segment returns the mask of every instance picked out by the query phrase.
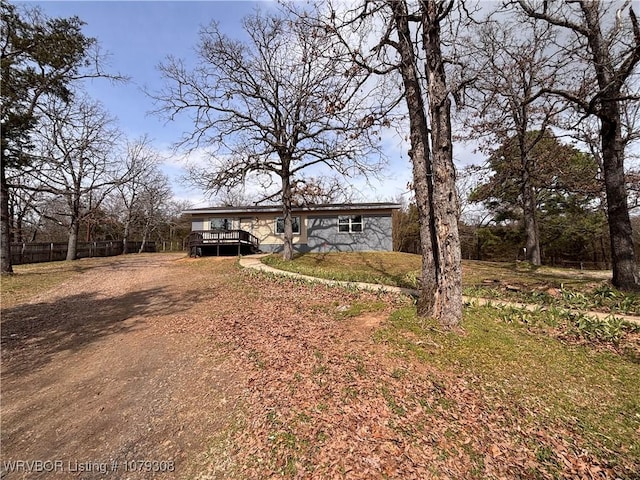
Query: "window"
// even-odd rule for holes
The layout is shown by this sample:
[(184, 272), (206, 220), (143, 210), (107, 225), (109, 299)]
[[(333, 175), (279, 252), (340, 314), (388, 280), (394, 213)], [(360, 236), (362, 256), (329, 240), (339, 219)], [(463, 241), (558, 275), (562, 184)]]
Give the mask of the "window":
[(214, 218), (210, 220), (210, 230), (228, 230), (232, 229), (233, 223), (233, 219), (223, 218)]
[(338, 219), (338, 228), (339, 232), (352, 233), (359, 232), (363, 232), (363, 220), (361, 215), (357, 215), (353, 216), (340, 216)]
[[(280, 217), (276, 217), (276, 234), (284, 234), (284, 218)], [(294, 234), (300, 234), (300, 217), (292, 217), (292, 229)]]

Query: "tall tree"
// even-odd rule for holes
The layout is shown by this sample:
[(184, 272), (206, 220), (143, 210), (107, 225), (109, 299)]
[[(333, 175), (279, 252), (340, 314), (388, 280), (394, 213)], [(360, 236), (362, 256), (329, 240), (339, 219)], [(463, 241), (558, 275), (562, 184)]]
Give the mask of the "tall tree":
[(506, 220), (523, 220), (527, 206), (522, 187), (522, 183), (526, 181), (533, 190), (533, 197), (536, 201), (533, 207), (537, 210), (539, 215), (545, 215), (546, 202), (551, 202), (555, 208), (570, 196), (574, 197), (571, 201), (567, 200), (563, 203), (598, 204), (601, 190), (598, 180), (598, 163), (591, 155), (585, 154), (570, 145), (562, 144), (550, 131), (540, 132), (527, 132), (527, 137), (539, 139), (529, 154), (530, 159), (537, 167), (526, 179), (523, 173), (524, 166), (520, 161), (520, 141), (516, 132), (490, 154), (488, 164), (491, 174), (473, 190), (470, 199), (476, 202), (483, 202), (485, 206), (493, 215), (494, 222), (499, 223)]
[[(540, 265), (540, 234), (536, 210), (537, 200), (534, 178), (538, 169), (532, 152), (543, 139), (546, 130), (562, 109), (562, 102), (557, 98), (540, 95), (541, 90), (554, 86), (556, 74), (551, 46), (554, 39), (554, 31), (548, 26), (528, 23), (517, 15), (505, 18), (503, 13), (496, 20), (490, 16), (474, 30), (474, 34), (467, 39), (467, 68), (474, 69), (475, 81), (466, 91), (465, 104), (470, 106), (464, 122), (470, 127), (471, 137), (480, 141), (485, 148), (507, 141), (518, 150), (512, 150), (510, 158), (519, 164), (518, 172), (523, 176), (518, 183), (519, 187), (526, 239), (526, 257), (533, 265)], [(539, 134), (531, 135), (534, 130)]]
[(117, 212), (123, 227), (122, 235), (123, 243), (123, 253), (128, 253), (128, 246), (132, 228), (137, 220), (142, 219), (145, 209), (143, 205), (149, 197), (148, 191), (161, 175), (159, 168), (161, 159), (159, 154), (151, 148), (151, 141), (146, 135), (135, 140), (127, 142), (124, 161), (127, 178), (116, 184), (115, 197), (115, 202), (118, 206)]
[(96, 40), (85, 36), (81, 30), (84, 24), (78, 17), (49, 19), (35, 9), (20, 10), (5, 0), (0, 0), (0, 36), (2, 83), (0, 94), (1, 147), (2, 161), (0, 165), (0, 267), (1, 273), (11, 273), (9, 195), (6, 171), (11, 168), (21, 168), (31, 162), (30, 149), (30, 138), (38, 119), (38, 108), (45, 102), (47, 97), (55, 97), (63, 101), (69, 101), (73, 95), (72, 83), (82, 78), (107, 76), (100, 68), (102, 62), (98, 53)]
[(167, 211), (171, 198), (171, 190), (168, 177), (162, 173), (156, 170), (148, 176), (143, 186), (139, 199), (137, 207), (139, 211), (139, 219), (141, 230), (141, 243), (138, 254), (144, 252), (146, 244), (152, 232), (160, 228), (168, 220), (167, 215)]
[(191, 112), (194, 117), (194, 129), (181, 144), (190, 148), (207, 147), (212, 149), (210, 164), (206, 169), (197, 169), (191, 176), (195, 183), (213, 192), (240, 187), (251, 176), (262, 176), (267, 183), (279, 182), (277, 191), (283, 207), (284, 227), (284, 259), (293, 257), (292, 198), (293, 181), (311, 169), (324, 167), (343, 175), (375, 172), (379, 167), (371, 155), (376, 150), (372, 129), (377, 117), (369, 105), (360, 70), (345, 68), (343, 60), (346, 52), (332, 41), (322, 28), (310, 28), (286, 16), (257, 13), (242, 20), (248, 42), (235, 41), (223, 35), (215, 23), (201, 30), (197, 67), (191, 71), (178, 59), (170, 58), (159, 68), (167, 82), (166, 90), (152, 95), (160, 102), (160, 112), (172, 118), (181, 113)]
[(51, 97), (39, 122), (40, 128), (38, 134), (34, 135), (35, 153), (31, 166), (24, 170), (38, 182), (37, 190), (65, 199), (65, 210), (59, 213), (65, 216), (68, 230), (68, 243), (67, 260), (76, 260), (76, 255), (80, 224), (82, 220), (92, 214), (101, 204), (108, 194), (123, 179), (119, 163), (112, 154), (120, 133), (113, 127), (113, 121), (99, 104), (81, 98), (67, 103)]
[(624, 158), (624, 145), (622, 135), (622, 102), (631, 99), (640, 100), (640, 92), (631, 92), (631, 79), (640, 61), (640, 26), (629, 0), (621, 2), (592, 0), (577, 0), (570, 2), (532, 2), (528, 0), (516, 0), (521, 9), (532, 18), (552, 25), (564, 33), (559, 46), (567, 61), (567, 84), (546, 89), (545, 93), (555, 94), (567, 100), (577, 110), (585, 116), (595, 115), (600, 123), (599, 131), (611, 246), (614, 285), (624, 290), (635, 290), (640, 288), (640, 279), (634, 250), (625, 183)]
[(403, 0), (368, 1), (361, 7), (338, 13), (332, 5), (327, 21), (345, 45), (350, 46), (353, 64), (379, 76), (397, 75), (401, 84), (400, 91), (408, 113), (410, 149), (409, 154), (413, 170), (413, 184), (418, 212), (422, 253), (421, 286), (417, 307), (419, 316), (437, 318), (443, 325), (453, 326), (459, 323), (462, 317), (461, 256), (458, 228), (459, 204), (455, 183), (455, 173), (451, 127), (451, 90), (448, 86), (443, 51), (442, 26), (448, 19), (454, 7), (454, 0), (423, 0), (414, 3)]

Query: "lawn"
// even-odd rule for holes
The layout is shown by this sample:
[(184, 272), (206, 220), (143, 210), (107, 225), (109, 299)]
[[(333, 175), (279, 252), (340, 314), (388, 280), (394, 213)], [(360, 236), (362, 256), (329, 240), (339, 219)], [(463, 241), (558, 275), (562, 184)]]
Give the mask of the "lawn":
[[(544, 267), (533, 267), (526, 263), (511, 263), (463, 261), (463, 280), (464, 294), (470, 297), (498, 299), (570, 309), (602, 311), (606, 313), (640, 315), (640, 295), (620, 292), (610, 286), (610, 271), (590, 271)], [(335, 280), (376, 283), (417, 289), (421, 262), (420, 255), (395, 252), (354, 252), (350, 253), (327, 253), (299, 255), (291, 261), (285, 261), (278, 255), (271, 255), (263, 258), (263, 263), (280, 269), (317, 277)]]
[[(422, 259), (419, 255), (397, 252), (344, 252), (342, 253), (310, 253), (298, 255), (291, 261), (283, 261), (280, 255), (268, 255), (261, 260), (266, 264), (281, 269), (328, 279), (351, 281), (374, 282), (416, 289)], [(466, 261), (463, 262), (463, 284), (468, 287), (495, 283), (507, 283), (531, 288), (568, 286), (578, 288), (586, 288), (595, 283), (601, 284), (610, 277), (610, 272), (596, 271), (584, 271), (545, 267), (533, 267), (525, 263)]]
[(561, 478), (567, 451), (584, 452), (584, 465), (597, 471), (594, 460), (587, 457), (592, 454), (598, 458), (607, 458), (611, 465), (639, 466), (640, 460), (640, 376), (638, 343), (634, 345), (635, 355), (626, 355), (601, 344), (573, 343), (570, 337), (553, 337), (519, 322), (503, 321), (495, 307), (470, 307), (465, 310), (461, 332), (444, 332), (433, 322), (418, 319), (412, 306), (393, 313), (385, 326), (375, 333), (377, 342), (393, 345), (397, 353), (463, 376), (472, 389), (480, 390), (489, 402), (489, 410), (479, 415), (490, 416), (494, 408), (507, 424), (517, 422), (516, 434), (505, 440), (501, 450), (517, 449), (515, 445), (523, 443), (534, 449), (539, 464), (531, 478)]
[[(565, 478), (567, 465), (586, 477), (611, 468), (634, 473), (623, 474), (620, 478), (633, 478), (640, 460), (640, 327), (613, 319), (597, 321), (585, 315), (564, 311), (561, 307), (622, 311), (626, 302), (626, 312), (638, 313), (638, 296), (619, 293), (608, 284), (608, 273), (532, 267), (524, 264), (465, 261), (463, 267), (465, 293), (494, 298), (534, 302), (546, 307), (531, 311), (510, 307), (467, 305), (460, 331), (443, 332), (436, 323), (418, 318), (414, 306), (397, 309), (374, 335), (376, 341), (392, 348), (396, 356), (417, 361), (463, 378), (470, 389), (481, 393), (488, 403), (478, 412), (471, 408), (467, 422), (500, 416), (505, 423), (504, 442), (494, 448), (497, 455), (508, 455), (517, 463), (519, 449), (534, 449), (536, 459), (529, 478)], [(289, 263), (274, 255), (265, 257), (264, 262), (275, 267), (328, 279), (374, 282), (414, 288), (420, 265), (420, 256), (398, 253), (331, 253), (300, 255)], [(402, 412), (414, 408), (408, 399), (399, 397), (392, 400), (396, 410)], [(445, 410), (464, 400), (455, 396), (443, 401)], [(492, 456), (476, 460), (486, 470)], [(568, 461), (569, 451), (581, 459)]]
[(411, 288), (416, 288), (421, 262), (421, 257), (417, 255), (395, 252), (356, 252), (352, 253), (335, 253), (305, 254), (297, 256), (291, 261), (284, 261), (280, 255), (270, 255), (261, 259), (264, 263), (273, 267), (302, 274), (333, 280), (375, 283)]

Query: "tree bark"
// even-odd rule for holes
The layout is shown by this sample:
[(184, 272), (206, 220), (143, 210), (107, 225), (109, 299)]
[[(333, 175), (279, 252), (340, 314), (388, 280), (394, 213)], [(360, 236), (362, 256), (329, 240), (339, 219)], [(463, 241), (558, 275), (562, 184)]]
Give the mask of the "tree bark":
[(536, 211), (537, 205), (535, 190), (530, 184), (529, 176), (526, 172), (523, 179), (522, 191), (523, 201), (523, 209), (524, 227), (526, 239), (526, 250), (525, 257), (527, 261), (534, 265), (541, 265), (541, 259), (539, 239), (539, 229), (537, 221), (537, 215)]
[[(590, 47), (601, 97), (601, 105), (597, 112), (601, 125), (600, 131), (604, 179), (611, 246), (611, 256), (613, 271), (612, 285), (623, 290), (638, 290), (640, 286), (627, 201), (627, 196), (624, 175), (624, 145), (621, 132), (620, 98), (623, 87), (632, 70), (625, 72), (622, 68), (617, 71), (613, 68), (615, 64), (609, 46), (601, 30), (598, 3), (582, 2), (580, 4), (588, 28), (586, 37)], [(640, 57), (640, 44), (636, 44), (628, 61), (632, 59), (635, 65)], [(635, 14), (631, 11), (631, 19), (637, 29)]]
[(458, 229), (459, 211), (459, 202), (455, 182), (456, 175), (453, 160), (453, 152), (450, 109), (451, 105), (441, 48), (440, 23), (441, 7), (446, 8), (444, 3), (428, 0), (423, 6), (423, 46), (426, 56), (425, 64), (428, 86), (429, 109), (431, 120), (432, 158), (433, 166), (433, 208), (432, 212), (433, 236), (432, 240), (435, 271), (436, 288), (432, 315), (445, 325), (450, 327), (458, 324), (462, 318), (462, 275), (460, 242)]
[[(521, 188), (524, 228), (525, 234), (525, 259), (532, 264), (537, 266), (541, 265), (541, 260), (539, 234), (537, 215), (538, 198), (533, 183), (533, 173), (536, 169), (536, 164), (531, 153), (535, 144), (542, 140), (542, 136), (538, 136), (534, 144), (528, 145), (527, 139), (528, 115), (527, 106), (524, 104), (519, 115), (513, 114), (514, 120), (517, 125), (520, 118), (520, 123), (517, 127), (518, 149), (522, 169)], [(530, 92), (527, 92), (526, 98), (530, 96)]]
[(628, 210), (627, 197), (624, 178), (623, 147), (620, 124), (620, 112), (616, 102), (610, 102), (602, 108), (600, 115), (603, 165), (605, 187), (607, 202), (607, 208), (613, 276), (612, 281), (613, 285), (622, 290), (632, 291), (640, 289), (640, 279), (638, 273), (633, 242), (632, 229)]
[(431, 220), (433, 208), (433, 178), (430, 157), (429, 134), (424, 102), (416, 62), (408, 19), (406, 5), (403, 0), (390, 2), (393, 12), (399, 39), (397, 48), (401, 59), (400, 70), (405, 90), (404, 96), (406, 101), (409, 117), (410, 140), (411, 148), (409, 152), (413, 170), (413, 184), (420, 228), (421, 250), (422, 258), (420, 291), (417, 303), (417, 311), (419, 316), (428, 317), (434, 317), (435, 294), (437, 289), (436, 280), (436, 273), (433, 250), (438, 246), (433, 243), (435, 235), (433, 231), (434, 225)]
[(69, 228), (68, 247), (66, 259), (67, 261), (76, 260), (77, 258), (77, 247), (79, 232), (79, 219), (75, 216), (71, 217), (71, 222)]
[(283, 242), (283, 260), (293, 260), (293, 236), (292, 213), (292, 192), (289, 172), (284, 171), (282, 177), (282, 190), (283, 212), (284, 229)]
[(13, 273), (11, 258), (10, 227), (9, 204), (9, 195), (5, 172), (5, 164), (4, 159), (0, 163), (0, 273), (5, 274), (9, 274)]

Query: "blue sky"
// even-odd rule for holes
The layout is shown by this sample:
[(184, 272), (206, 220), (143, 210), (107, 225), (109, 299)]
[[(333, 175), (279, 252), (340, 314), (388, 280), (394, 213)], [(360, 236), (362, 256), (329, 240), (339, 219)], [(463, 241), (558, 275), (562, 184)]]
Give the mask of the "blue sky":
[[(108, 71), (132, 77), (128, 84), (113, 84), (105, 80), (96, 80), (87, 86), (90, 95), (104, 104), (108, 111), (118, 119), (119, 126), (130, 139), (146, 134), (152, 138), (157, 149), (166, 152), (190, 127), (187, 117), (167, 124), (165, 119), (149, 114), (153, 107), (153, 101), (143, 92), (143, 88), (156, 91), (162, 85), (156, 66), (169, 55), (187, 60), (193, 59), (200, 27), (215, 19), (227, 34), (234, 38), (242, 38), (241, 19), (257, 7), (263, 9), (274, 8), (274, 2), (224, 1), (208, 1), (192, 2), (170, 1), (35, 1), (25, 3), (30, 6), (38, 5), (48, 17), (67, 17), (76, 15), (86, 22), (84, 34), (97, 38), (103, 50), (109, 53)], [(388, 138), (387, 143), (391, 162), (383, 180), (368, 184), (357, 180), (354, 185), (364, 201), (384, 201), (393, 200), (406, 191), (406, 186), (411, 178), (411, 169), (405, 149), (400, 140)], [(213, 203), (197, 190), (188, 188), (177, 181), (183, 172), (181, 161), (175, 156), (167, 161), (164, 170), (171, 179), (176, 197), (190, 200), (194, 207)]]

